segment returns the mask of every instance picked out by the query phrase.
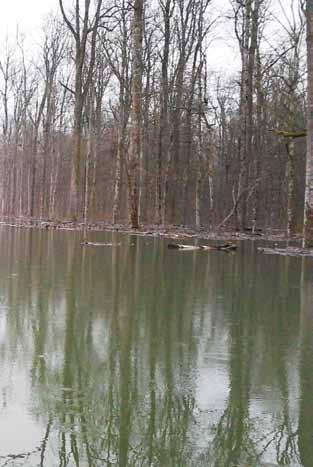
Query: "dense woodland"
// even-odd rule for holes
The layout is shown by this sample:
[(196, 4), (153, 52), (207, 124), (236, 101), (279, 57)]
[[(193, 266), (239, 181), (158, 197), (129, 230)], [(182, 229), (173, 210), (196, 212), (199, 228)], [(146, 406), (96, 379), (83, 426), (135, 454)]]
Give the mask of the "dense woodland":
[[(180, 224), (198, 228), (225, 227), (240, 229), (283, 229), (288, 235), (302, 231), (305, 183), (306, 76), (305, 17), (304, 6), (297, 0), (230, 0), (223, 15), (217, 8), (217, 0), (156, 0), (152, 2), (141, 0), (81, 0), (66, 2), (59, 0), (58, 10), (44, 23), (42, 43), (30, 52), (21, 33), (8, 39), (0, 58), (1, 129), (0, 178), (0, 216), (58, 220), (70, 219), (132, 224), (133, 229), (142, 224)], [(210, 55), (218, 49), (222, 30), (240, 54), (240, 70), (229, 73), (217, 73), (210, 62)]]

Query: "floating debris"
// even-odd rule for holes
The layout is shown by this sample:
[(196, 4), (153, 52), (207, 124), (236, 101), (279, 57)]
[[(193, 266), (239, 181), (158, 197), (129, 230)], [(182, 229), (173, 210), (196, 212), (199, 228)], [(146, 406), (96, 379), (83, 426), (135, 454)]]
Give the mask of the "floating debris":
[(92, 242), (84, 241), (86, 242), (82, 242), (81, 245), (86, 246), (95, 246), (110, 247), (114, 247), (119, 246), (122, 244), (120, 243), (108, 243)]
[(284, 256), (302, 257), (306, 256), (311, 257), (313, 256), (313, 249), (306, 249), (297, 247), (277, 248), (271, 248), (259, 247), (258, 250), (259, 251), (265, 254), (281, 255)]
[(202, 250), (209, 251), (207, 250), (227, 251), (225, 252), (233, 251), (237, 250), (238, 246), (238, 245), (230, 243), (228, 243), (220, 245), (191, 245), (181, 244), (171, 243), (167, 245), (169, 249), (174, 249), (191, 251), (196, 250)]

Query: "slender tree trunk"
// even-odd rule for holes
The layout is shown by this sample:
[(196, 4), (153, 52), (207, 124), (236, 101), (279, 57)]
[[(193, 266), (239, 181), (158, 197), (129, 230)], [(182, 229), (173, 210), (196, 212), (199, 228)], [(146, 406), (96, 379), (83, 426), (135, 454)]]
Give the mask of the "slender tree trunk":
[(51, 171), (50, 182), (50, 188), (48, 214), (49, 218), (54, 219), (56, 216), (56, 201), (57, 187), (58, 181), (61, 162), (61, 145), (62, 143), (59, 139), (56, 144), (57, 147), (54, 162), (53, 167)]
[[(251, 172), (251, 168), (253, 160), (253, 140), (254, 126), (253, 122), (254, 112), (253, 104), (254, 92), (254, 85), (255, 61), (258, 42), (259, 16), (260, 5), (263, 0), (254, 0), (253, 7), (249, 13), (251, 16), (251, 27), (251, 34), (248, 54), (247, 73), (247, 97), (246, 95), (247, 103), (247, 113), (246, 120), (247, 124), (246, 131), (247, 131), (246, 138), (246, 149), (245, 153), (246, 157), (245, 168), (245, 175), (244, 188), (247, 189), (250, 182)], [(246, 201), (244, 201), (242, 215), (242, 228), (246, 227), (248, 214), (248, 206)]]
[(93, 100), (93, 96), (91, 92), (89, 103), (89, 125), (88, 132), (87, 151), (85, 165), (84, 193), (84, 207), (83, 212), (84, 216), (83, 220), (84, 224), (83, 233), (83, 242), (87, 241), (88, 220), (89, 214), (89, 203), (90, 197), (89, 199), (90, 177), (90, 168), (93, 150), (94, 144), (94, 121)]
[(101, 139), (101, 112), (102, 96), (98, 96), (97, 99), (95, 115), (95, 138), (94, 147), (92, 153), (92, 158), (90, 162), (91, 166), (91, 172), (90, 177), (91, 175), (90, 194), (90, 207), (89, 209), (91, 218), (94, 218), (96, 209), (96, 190), (97, 174), (97, 170), (99, 147), (99, 143)]
[[(238, 159), (239, 170), (237, 190), (237, 197), (240, 197), (240, 192), (244, 187), (244, 185), (248, 178), (247, 173), (247, 127), (249, 83), (249, 68), (248, 64), (249, 56), (249, 45), (251, 32), (250, 28), (251, 18), (251, 4), (252, 0), (248, 0), (246, 4), (242, 7), (244, 10), (244, 20), (242, 37), (240, 38), (241, 60), (242, 64), (241, 74), (240, 97), (240, 106), (239, 110), (240, 120), (240, 133), (238, 145), (238, 151), (239, 161)], [(239, 230), (245, 222), (246, 212), (246, 203), (242, 200), (241, 206), (236, 208), (235, 215), (235, 219), (236, 229)]]
[[(239, 187), (242, 191), (247, 189), (250, 181), (250, 177), (252, 154), (253, 120), (253, 104), (255, 59), (258, 36), (260, 7), (263, 0), (248, 0), (241, 5), (244, 17), (242, 28), (242, 36), (238, 35), (238, 23), (236, 23), (236, 31), (240, 46), (242, 64), (241, 85), (240, 108), (240, 127), (239, 158), (239, 170), (237, 196), (240, 196)], [(246, 199), (243, 198), (238, 211), (239, 216), (236, 220), (237, 225), (243, 230), (247, 222), (247, 218), (248, 208)]]
[[(91, 0), (85, 0), (84, 5), (84, 11), (81, 15), (79, 0), (76, 1), (75, 14), (75, 18), (72, 24), (67, 16), (63, 4), (63, 0), (59, 0), (60, 7), (63, 19), (74, 38), (75, 42), (75, 91), (74, 114), (73, 145), (70, 198), (69, 209), (69, 216), (76, 220), (81, 217), (82, 199), (81, 163), (82, 141), (82, 132), (83, 124), (82, 119), (84, 106), (91, 82), (94, 69), (97, 32), (101, 14), (102, 0), (97, 0), (95, 7), (95, 12), (93, 18), (90, 18), (90, 10)], [(90, 43), (90, 51), (88, 56), (87, 52), (87, 48)], [(92, 23), (92, 28), (89, 27)]]
[(148, 38), (145, 43), (146, 53), (145, 61), (146, 65), (146, 77), (143, 95), (142, 128), (142, 141), (139, 166), (139, 182), (138, 205), (138, 213), (139, 223), (145, 222), (146, 217), (148, 196), (147, 189), (147, 173), (149, 146), (149, 112), (151, 105), (151, 76), (152, 72), (151, 49), (151, 40)]
[(143, 0), (134, 0), (134, 7), (133, 30), (133, 43), (132, 48), (133, 52), (132, 63), (132, 98), (131, 117), (130, 140), (130, 145), (128, 153), (128, 197), (129, 219), (131, 227), (136, 230), (139, 226), (138, 209), (138, 196), (139, 190), (138, 183), (140, 178), (139, 174), (140, 164), (139, 165), (142, 142), (142, 55), (143, 23)]
[(290, 139), (292, 140), (286, 143), (287, 155), (286, 175), (287, 183), (287, 225), (286, 232), (288, 238), (291, 234), (295, 232), (295, 205), (294, 207), (295, 201), (295, 144), (294, 139)]
[(112, 221), (114, 225), (117, 223), (119, 208), (120, 193), (121, 181), (121, 163), (124, 153), (124, 140), (125, 142), (124, 134), (124, 130), (121, 125), (118, 131), (118, 139), (116, 159), (115, 170), (114, 182), (113, 197), (113, 212)]
[[(259, 50), (258, 48), (256, 59), (257, 60), (256, 73), (256, 130), (255, 128), (256, 136), (255, 150), (254, 163), (254, 176), (255, 180), (259, 180), (261, 172), (261, 147), (263, 139), (262, 137), (263, 133), (263, 122), (262, 117), (263, 97), (262, 85), (261, 64)], [(258, 223), (259, 219), (260, 199), (260, 188), (258, 182), (255, 189), (253, 200), (252, 217), (252, 233), (255, 233)]]
[(48, 195), (50, 188), (48, 181), (47, 174), (48, 161), (51, 155), (51, 130), (54, 113), (52, 82), (50, 81), (47, 85), (47, 92), (46, 115), (46, 120), (44, 125), (43, 136), (43, 155), (42, 166), (43, 164), (42, 173), (41, 191), (40, 208), (40, 218), (48, 217), (48, 203), (49, 199), (47, 195)]
[(170, 208), (169, 217), (170, 223), (175, 223), (176, 219), (177, 201), (177, 189), (180, 182), (181, 169), (180, 166), (181, 142), (181, 120), (183, 96), (183, 84), (185, 69), (185, 53), (183, 50), (178, 67), (176, 85), (175, 110), (174, 110), (172, 119), (173, 125), (171, 140), (171, 154), (170, 161), (172, 172), (169, 209)]
[(80, 216), (80, 188), (81, 182), (80, 178), (81, 168), (81, 154), (82, 132), (82, 117), (83, 107), (82, 84), (82, 78), (81, 76), (82, 70), (79, 70), (76, 74), (75, 97), (74, 119), (73, 142), (73, 159), (71, 175), (71, 185), (69, 211), (70, 216), (77, 220)]
[(33, 149), (31, 165), (30, 176), (30, 190), (29, 194), (30, 198), (29, 207), (29, 214), (31, 218), (33, 218), (35, 213), (35, 192), (36, 188), (37, 168), (37, 163), (38, 141), (38, 133), (37, 128), (35, 131)]
[(307, 142), (306, 165), (306, 183), (305, 192), (304, 215), (304, 245), (308, 247), (313, 247), (313, 0), (307, 0), (306, 3), (307, 31), (307, 64), (308, 68), (307, 101)]
[(199, 101), (198, 124), (198, 153), (196, 169), (196, 176), (195, 199), (195, 223), (198, 230), (201, 228), (201, 200), (202, 178), (202, 167), (203, 145), (202, 118), (202, 101), (203, 97), (202, 94), (202, 90), (201, 75), (199, 78)]
[(164, 216), (165, 212), (165, 196), (163, 195), (162, 184), (164, 165), (163, 159), (168, 160), (164, 156), (167, 150), (168, 120), (168, 98), (169, 94), (168, 71), (169, 59), (170, 37), (170, 31), (172, 11), (172, 0), (167, 0), (165, 4), (161, 3), (164, 25), (164, 37), (162, 63), (162, 77), (160, 97), (160, 116), (158, 140), (157, 171), (157, 182), (156, 197), (157, 201), (156, 205), (157, 209), (156, 216), (156, 221), (158, 225), (165, 222)]
[(112, 218), (113, 224), (116, 224), (117, 222), (119, 210), (120, 196), (121, 186), (122, 168), (122, 164), (125, 159), (125, 150), (126, 134), (129, 111), (129, 109), (126, 109), (126, 102), (127, 100), (125, 87), (125, 64), (123, 63), (122, 67), (123, 67), (122, 71), (123, 79), (120, 83), (120, 92), (119, 107), (120, 105), (119, 116), (118, 141), (116, 158), (115, 171), (113, 194), (113, 214)]

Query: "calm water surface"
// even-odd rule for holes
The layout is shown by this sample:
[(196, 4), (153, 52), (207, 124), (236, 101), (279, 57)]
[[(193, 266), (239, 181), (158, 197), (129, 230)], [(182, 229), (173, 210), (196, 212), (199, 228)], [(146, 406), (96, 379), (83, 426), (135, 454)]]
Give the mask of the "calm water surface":
[(117, 248), (81, 247), (79, 235), (71, 232), (46, 232), (0, 228), (0, 466), (91, 467), (116, 466), (205, 467), (255, 467), (280, 465), (313, 467), (313, 275), (312, 260), (261, 255), (252, 243), (246, 242), (235, 255), (216, 252), (181, 252), (168, 250), (164, 241), (111, 234), (91, 234), (91, 240), (121, 242)]

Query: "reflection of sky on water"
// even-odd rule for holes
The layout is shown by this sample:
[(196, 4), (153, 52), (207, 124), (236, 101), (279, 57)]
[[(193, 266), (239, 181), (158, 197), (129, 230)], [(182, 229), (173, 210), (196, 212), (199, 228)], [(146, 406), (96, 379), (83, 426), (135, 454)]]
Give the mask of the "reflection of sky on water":
[[(16, 455), (36, 450), (40, 444), (44, 433), (40, 428), (37, 421), (33, 417), (27, 410), (24, 403), (15, 402), (15, 404), (10, 406), (8, 409), (1, 411), (0, 426), (0, 438), (1, 440), (0, 455), (4, 456), (10, 454)], [(25, 398), (25, 393), (23, 395)]]
[(1, 364), (0, 389), (1, 398), (0, 415), (0, 456), (4, 456), (10, 454), (19, 454), (35, 450), (40, 445), (43, 435), (43, 428), (40, 420), (34, 417), (31, 405), (31, 390), (29, 378), (30, 367), (25, 360), (22, 364), (10, 361)]

